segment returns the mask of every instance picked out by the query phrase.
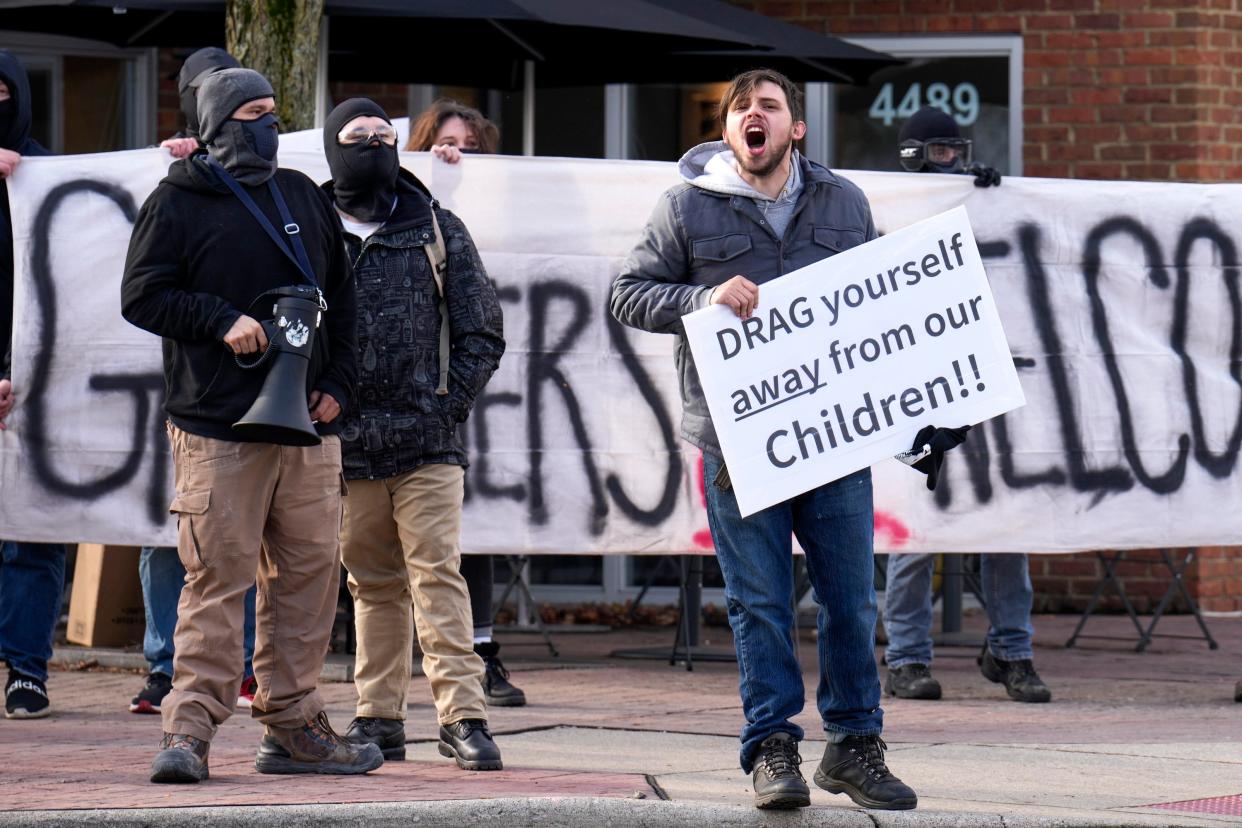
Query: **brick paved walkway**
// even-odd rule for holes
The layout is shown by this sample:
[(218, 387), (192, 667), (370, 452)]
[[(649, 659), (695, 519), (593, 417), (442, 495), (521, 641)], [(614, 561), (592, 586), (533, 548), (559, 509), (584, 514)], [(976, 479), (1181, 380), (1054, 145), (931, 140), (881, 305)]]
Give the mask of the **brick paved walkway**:
[[(160, 807), (165, 806), (375, 802), (543, 796), (655, 797), (643, 773), (581, 771), (574, 755), (538, 755), (538, 761), (510, 763), (502, 773), (465, 773), (416, 745), (410, 762), (391, 762), (369, 777), (264, 777), (252, 769), (261, 726), (241, 714), (224, 724), (212, 747), (212, 782), (197, 786), (153, 786), (145, 779), (161, 730), (159, 717), (128, 714), (125, 704), (143, 682), (139, 674), (95, 671), (54, 672), (48, 687), (57, 713), (47, 721), (0, 721), (0, 810)], [(971, 650), (944, 648), (933, 668), (945, 687), (945, 701), (934, 703), (886, 700), (886, 738), (896, 750), (906, 743), (1020, 743), (1027, 748), (1144, 743), (1242, 742), (1242, 706), (1232, 703), (1232, 684), (1242, 673), (1242, 618), (1210, 621), (1223, 649), (1211, 652), (1201, 641), (1159, 639), (1148, 653), (1137, 654), (1120, 642), (1087, 642), (1071, 651), (1063, 648), (1074, 618), (1037, 618), (1037, 666), (1055, 692), (1052, 705), (1020, 705), (1006, 700), (1002, 689), (979, 676)], [(614, 648), (668, 643), (672, 630), (559, 636), (562, 659), (551, 659), (533, 637), (509, 636), (504, 652), (515, 682), (528, 692), (529, 707), (492, 710), (492, 725), (503, 750), (507, 733), (529, 755), (539, 744), (538, 730), (560, 726), (734, 736), (742, 722), (734, 664), (698, 663), (693, 674), (663, 662), (620, 661), (606, 656)], [(435, 740), (436, 725), (425, 678), (412, 683), (407, 734), (413, 742)], [(353, 714), (354, 685), (341, 683), (322, 686), (333, 724), (342, 731)], [(814, 713), (814, 650), (808, 636), (801, 645), (810, 707), (799, 719), (812, 739), (818, 730)], [(735, 767), (734, 741), (720, 741), (719, 769)], [(1125, 634), (1123, 618), (1093, 620), (1096, 631)], [(1192, 632), (1191, 621), (1176, 616), (1162, 623), (1164, 632)], [(704, 631), (717, 647), (729, 646), (727, 631), (711, 628)], [(739, 790), (749, 781), (737, 773)]]

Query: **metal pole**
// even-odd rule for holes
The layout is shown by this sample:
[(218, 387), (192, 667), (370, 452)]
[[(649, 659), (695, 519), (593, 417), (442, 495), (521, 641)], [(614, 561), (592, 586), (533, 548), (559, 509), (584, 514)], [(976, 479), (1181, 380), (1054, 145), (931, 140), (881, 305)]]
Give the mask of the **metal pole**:
[(957, 633), (962, 631), (963, 564), (963, 556), (959, 554), (943, 554), (942, 591), (942, 632), (947, 633)]
[(699, 643), (699, 633), (702, 610), (703, 566), (703, 557), (699, 555), (690, 555), (689, 560), (686, 588), (686, 604), (684, 609), (688, 626), (687, 636), (689, 647), (697, 647)]
[(535, 156), (535, 62), (527, 59), (524, 63), (524, 77), (522, 142), (524, 156)]

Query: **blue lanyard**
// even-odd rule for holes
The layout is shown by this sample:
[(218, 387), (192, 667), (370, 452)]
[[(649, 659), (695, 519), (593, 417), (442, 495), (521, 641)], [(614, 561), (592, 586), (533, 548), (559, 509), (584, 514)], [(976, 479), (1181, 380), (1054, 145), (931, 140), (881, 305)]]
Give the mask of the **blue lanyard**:
[(267, 185), (284, 225), (283, 230), (289, 241), (284, 240), (267, 217), (241, 185), (216, 159), (208, 155), (207, 162), (217, 173), (219, 178), (235, 195), (255, 218), (286, 257), (292, 261), (312, 286), (319, 287), (300, 233), (300, 227), (294, 220), (280, 190), (276, 184), (274, 175), (268, 179)]

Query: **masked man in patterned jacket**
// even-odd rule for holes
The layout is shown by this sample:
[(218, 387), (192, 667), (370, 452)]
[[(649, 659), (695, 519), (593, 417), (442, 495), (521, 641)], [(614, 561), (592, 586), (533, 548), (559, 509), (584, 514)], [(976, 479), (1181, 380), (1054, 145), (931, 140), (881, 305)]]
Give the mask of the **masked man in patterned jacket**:
[(458, 431), (498, 364), (504, 349), (501, 308), (469, 233), (459, 218), (438, 206), (419, 179), (399, 167), (395, 131), (385, 111), (369, 99), (343, 101), (327, 118), (324, 130), (325, 151), (333, 179), (324, 185), (341, 219), (358, 289), (358, 384), (356, 402), (345, 415), (343, 465), (348, 484), (341, 552), (356, 610), (358, 707), (346, 739), (379, 745), (387, 759), (404, 758), (406, 700), (411, 670), (413, 620), (438, 713), (441, 754), (468, 770), (500, 770), (501, 756), (488, 731), (481, 660), (473, 649), (470, 599), (460, 569), (460, 534), (466, 454)]

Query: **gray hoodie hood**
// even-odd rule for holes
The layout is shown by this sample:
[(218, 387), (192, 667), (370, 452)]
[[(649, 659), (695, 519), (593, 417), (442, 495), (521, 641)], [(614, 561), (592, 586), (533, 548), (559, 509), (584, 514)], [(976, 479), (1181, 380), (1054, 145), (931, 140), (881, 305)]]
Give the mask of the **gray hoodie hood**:
[(795, 200), (801, 188), (801, 167), (798, 150), (794, 149), (791, 156), (791, 174), (781, 194), (776, 198), (772, 198), (754, 189), (737, 173), (735, 155), (723, 140), (701, 144), (689, 150), (679, 161), (679, 171), (683, 179), (691, 185), (722, 194), (742, 196), (765, 202), (773, 202), (785, 200)]

